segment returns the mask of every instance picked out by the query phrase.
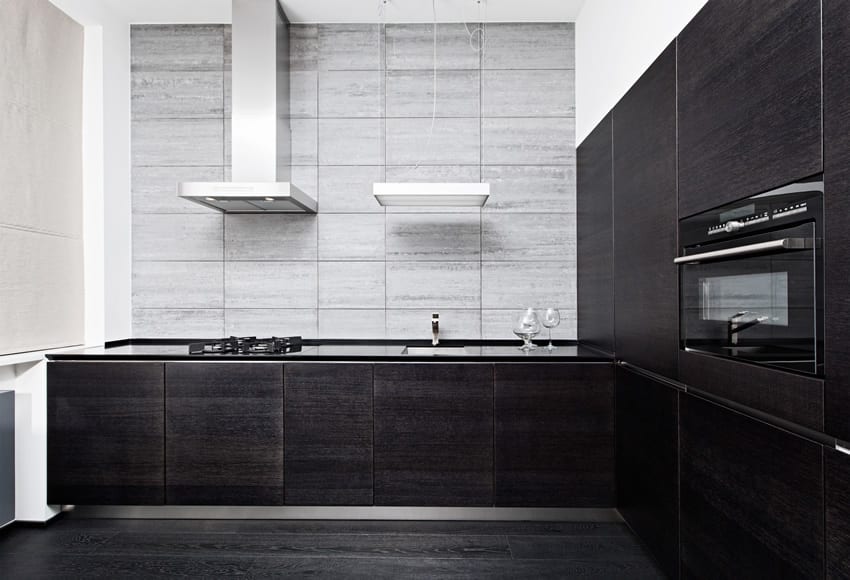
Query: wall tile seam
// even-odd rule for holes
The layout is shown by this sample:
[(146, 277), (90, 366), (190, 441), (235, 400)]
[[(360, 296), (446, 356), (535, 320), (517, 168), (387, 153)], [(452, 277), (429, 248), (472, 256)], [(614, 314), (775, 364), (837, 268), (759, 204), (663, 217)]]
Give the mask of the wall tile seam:
[(22, 225), (7, 223), (0, 223), (0, 229), (15, 231), (32, 235), (39, 235), (52, 238), (57, 238), (78, 241), (83, 241), (83, 234), (69, 234), (65, 232), (61, 232), (30, 227)]

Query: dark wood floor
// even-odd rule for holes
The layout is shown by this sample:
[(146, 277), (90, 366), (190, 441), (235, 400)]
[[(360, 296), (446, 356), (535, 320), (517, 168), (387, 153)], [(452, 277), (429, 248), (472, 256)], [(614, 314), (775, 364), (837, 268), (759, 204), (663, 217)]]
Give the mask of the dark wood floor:
[(6, 580), (50, 578), (248, 577), (401, 579), (418, 578), (531, 578), (535, 580), (571, 578), (660, 578), (664, 577), (625, 525), (606, 523), (496, 522), (267, 521), (223, 520), (129, 520), (83, 519), (65, 516), (45, 527), (14, 527), (0, 531), (0, 576)]

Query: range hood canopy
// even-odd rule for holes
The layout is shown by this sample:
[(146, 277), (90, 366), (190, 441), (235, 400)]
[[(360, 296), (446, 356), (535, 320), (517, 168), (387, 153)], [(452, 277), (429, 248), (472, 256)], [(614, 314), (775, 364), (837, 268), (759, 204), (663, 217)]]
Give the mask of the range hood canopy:
[(317, 213), (317, 202), (308, 195), (288, 182), (261, 183), (235, 182), (185, 182), (178, 185), (179, 196), (213, 209), (228, 213), (258, 213), (262, 212), (281, 213)]
[(178, 184), (178, 196), (222, 212), (245, 213), (269, 212), (274, 213), (317, 213), (317, 201), (291, 183), (291, 135), (289, 121), (289, 40), (288, 21), (277, 0), (232, 0), (232, 182), (185, 182)]
[(489, 197), (490, 187), (489, 183), (373, 183), (373, 194), (380, 205), (385, 206), (449, 207), (482, 207)]

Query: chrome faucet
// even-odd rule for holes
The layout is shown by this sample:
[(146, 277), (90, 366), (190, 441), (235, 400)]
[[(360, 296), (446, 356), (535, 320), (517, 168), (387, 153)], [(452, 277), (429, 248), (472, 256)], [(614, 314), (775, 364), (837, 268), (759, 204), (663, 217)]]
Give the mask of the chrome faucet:
[(433, 313), (431, 322), (432, 332), (432, 346), (437, 346), (439, 343), (439, 313)]
[(738, 345), (738, 333), (752, 327), (769, 319), (769, 316), (762, 316), (756, 315), (755, 318), (743, 323), (739, 321), (742, 317), (751, 314), (755, 314), (748, 311), (741, 311), (730, 317), (727, 321), (727, 333), (728, 343), (732, 345)]

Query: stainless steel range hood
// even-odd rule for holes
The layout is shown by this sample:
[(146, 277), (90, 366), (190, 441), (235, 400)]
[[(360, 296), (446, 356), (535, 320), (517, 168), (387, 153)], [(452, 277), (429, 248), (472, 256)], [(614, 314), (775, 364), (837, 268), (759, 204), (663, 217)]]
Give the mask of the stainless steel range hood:
[(317, 213), (317, 201), (291, 183), (291, 136), (289, 120), (289, 37), (288, 22), (277, 0), (233, 0), (232, 41), (232, 182), (184, 182), (178, 184), (178, 196), (220, 211), (231, 213)]

